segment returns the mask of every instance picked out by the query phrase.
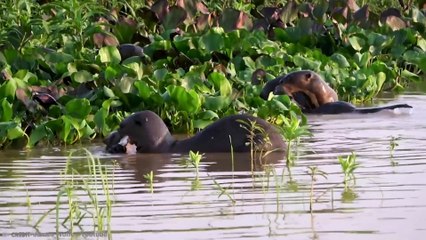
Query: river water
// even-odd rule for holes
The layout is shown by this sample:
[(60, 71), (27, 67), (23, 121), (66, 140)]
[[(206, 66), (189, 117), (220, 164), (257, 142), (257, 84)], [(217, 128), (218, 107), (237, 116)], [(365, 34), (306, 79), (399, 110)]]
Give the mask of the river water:
[[(253, 172), (250, 162), (250, 156), (234, 154), (232, 162), (230, 154), (214, 154), (206, 156), (201, 160), (198, 177), (194, 167), (183, 164), (189, 156), (171, 155), (140, 155), (122, 156), (105, 154), (101, 142), (83, 146), (100, 159), (103, 166), (107, 170), (112, 204), (112, 215), (109, 226), (111, 239), (281, 239), (285, 237), (289, 239), (422, 239), (426, 231), (426, 113), (426, 95), (406, 94), (395, 98), (380, 98), (376, 104), (407, 103), (414, 107), (411, 114), (390, 112), (362, 115), (308, 116), (313, 136), (305, 138), (293, 150), (296, 156), (294, 165), (287, 170), (283, 156), (272, 156), (267, 168), (261, 168), (256, 160)], [(97, 236), (93, 234), (95, 223), (88, 213), (71, 229), (69, 220), (61, 224), (67, 217), (70, 201), (64, 196), (60, 198), (58, 236), (56, 232), (56, 211), (47, 212), (55, 208), (59, 191), (64, 188), (65, 179), (71, 180), (71, 174), (62, 174), (67, 164), (76, 170), (72, 179), (88, 179), (91, 188), (98, 188), (99, 206), (104, 206), (106, 198), (101, 187), (93, 185), (94, 175), (88, 173), (86, 160), (82, 146), (73, 145), (67, 148), (49, 148), (20, 151), (8, 150), (0, 151), (0, 239), (23, 239), (30, 236), (36, 239), (69, 239), (71, 231), (76, 239), (107, 239), (108, 235), (102, 234)], [(354, 172), (355, 182), (351, 181), (347, 190), (344, 189), (342, 170), (337, 157), (355, 153), (358, 167)], [(82, 181), (75, 180), (73, 200), (80, 212), (93, 212), (88, 193), (80, 188)], [(325, 174), (314, 176), (313, 189), (308, 167), (316, 167)], [(144, 175), (150, 172), (154, 173), (152, 191)], [(33, 227), (44, 214), (46, 216), (37, 227)], [(389, 150), (392, 142), (396, 144), (394, 150)], [(69, 158), (69, 153), (74, 151), (73, 157)]]

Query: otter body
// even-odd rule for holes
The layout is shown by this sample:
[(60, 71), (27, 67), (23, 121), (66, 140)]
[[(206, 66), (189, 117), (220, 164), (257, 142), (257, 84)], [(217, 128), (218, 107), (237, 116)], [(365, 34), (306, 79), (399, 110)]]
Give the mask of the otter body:
[(285, 94), (290, 96), (300, 107), (304, 113), (321, 114), (361, 113), (375, 113), (386, 109), (390, 110), (398, 108), (413, 108), (406, 104), (400, 104), (381, 107), (361, 108), (357, 108), (353, 105), (347, 102), (339, 101), (336, 92), (315, 72), (307, 70), (293, 72), (270, 81), (264, 87), (260, 95), (266, 101), (271, 91), (276, 95), (281, 95)]
[[(250, 142), (253, 142), (253, 150), (258, 151), (264, 151), (275, 150), (284, 151), (286, 145), (281, 134), (274, 126), (262, 119), (247, 115), (233, 115), (218, 120), (201, 131), (192, 137), (182, 140), (176, 140), (171, 134), (161, 118), (153, 112), (149, 111), (142, 111), (133, 114), (125, 119), (120, 125), (120, 128), (114, 132), (104, 141), (107, 146), (106, 150), (110, 152), (123, 152), (123, 148), (118, 146), (118, 140), (128, 135), (129, 143), (135, 144), (138, 152), (143, 153), (179, 153), (192, 151), (209, 152), (230, 152), (232, 142), (232, 150), (236, 152), (247, 152), (251, 151), (251, 146)], [(255, 122), (257, 127), (262, 128), (262, 132), (256, 129), (252, 130), (253, 134), (250, 133), (250, 122)]]
[(331, 114), (354, 113), (359, 113), (364, 114), (371, 113), (375, 113), (379, 112), (383, 110), (392, 110), (398, 108), (413, 108), (409, 105), (405, 104), (399, 104), (387, 106), (380, 107), (376, 107), (358, 108), (351, 104), (347, 102), (341, 101), (337, 101), (335, 102), (327, 103), (317, 108), (313, 109), (303, 109), (304, 114), (305, 113), (312, 114)]
[(267, 97), (272, 90), (275, 95), (286, 94), (294, 98), (294, 94), (298, 92), (302, 92), (309, 97), (310, 101), (313, 105), (316, 108), (326, 103), (338, 101), (337, 93), (323, 80), (321, 76), (316, 73), (312, 71), (306, 70), (301, 71), (296, 71), (270, 81), (265, 85), (264, 91), (262, 91), (261, 96), (262, 98), (267, 99)]

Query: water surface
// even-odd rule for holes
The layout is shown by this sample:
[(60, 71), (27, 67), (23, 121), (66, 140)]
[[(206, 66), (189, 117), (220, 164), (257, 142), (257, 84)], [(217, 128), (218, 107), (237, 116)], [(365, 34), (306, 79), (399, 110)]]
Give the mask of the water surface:
[[(289, 174), (282, 155), (270, 156), (269, 163), (276, 173), (275, 177), (256, 162), (252, 172), (249, 156), (235, 154), (233, 167), (230, 154), (209, 155), (202, 160), (198, 177), (193, 167), (184, 167), (181, 159), (188, 156), (172, 155), (149, 155), (117, 156), (105, 154), (101, 143), (95, 143), (84, 147), (101, 159), (108, 170), (114, 200), (111, 223), (112, 239), (257, 239), (281, 239), (285, 237), (292, 239), (421, 239), (426, 232), (426, 124), (426, 95), (408, 94), (395, 99), (382, 98), (376, 104), (407, 103), (415, 107), (411, 114), (384, 113), (364, 115), (308, 116), (314, 137), (303, 139), (297, 148), (297, 159)], [(37, 228), (32, 227), (42, 215), (54, 207), (61, 182), (69, 175), (61, 174), (66, 165), (69, 152), (83, 147), (72, 146), (67, 148), (47, 148), (24, 151), (8, 150), (0, 152), (0, 232), (3, 239), (18, 239), (15, 233), (52, 234), (49, 239), (54, 239), (56, 222), (53, 210)], [(355, 172), (356, 180), (349, 193), (344, 194), (343, 176), (337, 157), (347, 155), (352, 152), (356, 154), (359, 167)], [(309, 166), (315, 166), (326, 173), (326, 178), (317, 175), (314, 189), (313, 213), (309, 212), (311, 178), (307, 172)], [(93, 220), (87, 216), (73, 229), (74, 233), (93, 233)], [(83, 156), (84, 151), (78, 151), (70, 162), (84, 176), (91, 178), (85, 167), (86, 161), (75, 156)], [(144, 177), (150, 171), (154, 172), (154, 194), (150, 189)], [(67, 212), (67, 199), (62, 197), (60, 219), (65, 219)], [(77, 198), (84, 202), (89, 202), (86, 192), (76, 191)], [(392, 137), (396, 138), (396, 147), (391, 158), (390, 145)], [(61, 225), (58, 232), (65, 233), (71, 230)], [(37, 235), (39, 239), (47, 239), (41, 235)], [(105, 198), (100, 194), (101, 204)], [(280, 179), (284, 169), (284, 180)], [(93, 235), (85, 239), (96, 239)], [(84, 240), (84, 236), (76, 237)]]

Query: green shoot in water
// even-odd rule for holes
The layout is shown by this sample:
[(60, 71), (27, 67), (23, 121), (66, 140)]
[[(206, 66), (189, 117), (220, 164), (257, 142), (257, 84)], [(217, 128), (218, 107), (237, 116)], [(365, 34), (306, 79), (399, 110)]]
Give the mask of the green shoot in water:
[(143, 175), (144, 179), (146, 180), (148, 184), (150, 189), (150, 193), (153, 193), (154, 191), (153, 180), (154, 182), (154, 175), (153, 171), (151, 171), (148, 173)]
[(217, 188), (220, 192), (219, 196), (217, 197), (219, 198), (223, 195), (227, 196), (232, 203), (232, 205), (235, 205), (236, 201), (228, 192), (228, 188), (225, 188), (220, 185), (217, 181), (213, 179), (214, 184), (218, 187)]
[(240, 127), (244, 129), (248, 132), (247, 136), (249, 141), (245, 143), (250, 146), (250, 150), (251, 170), (253, 176), (256, 168), (256, 159), (260, 160), (259, 161), (259, 165), (263, 166), (262, 158), (275, 150), (268, 151), (264, 151), (266, 146), (271, 146), (272, 144), (268, 135), (264, 128), (258, 124), (255, 120), (251, 121), (252, 120), (236, 120), (241, 123)]
[(390, 158), (392, 166), (394, 166), (398, 165), (398, 162), (394, 160), (394, 154), (395, 148), (399, 146), (400, 145), (396, 142), (401, 139), (399, 138), (401, 137), (396, 137), (392, 136), (390, 142), (389, 146), (390, 154)]
[[(56, 211), (56, 233), (59, 234), (59, 226), (69, 223), (68, 229), (72, 234), (74, 231), (74, 226), (78, 226), (85, 216), (91, 216), (93, 220), (93, 230), (99, 232), (103, 232), (107, 231), (109, 238), (111, 235), (111, 227), (112, 207), (113, 201), (111, 197), (111, 193), (108, 173), (97, 157), (96, 160), (87, 149), (84, 149), (87, 156), (85, 169), (80, 170), (90, 174), (81, 174), (73, 167), (72, 152), (67, 160), (65, 168), (61, 173), (61, 184), (57, 195), (55, 207), (49, 210), (41, 216), (34, 226), (36, 229), (51, 212)], [(68, 214), (60, 224), (59, 213), (61, 209), (68, 209)], [(79, 192), (83, 192), (83, 195), (89, 196), (89, 203), (82, 202), (77, 196)], [(61, 198), (65, 196), (68, 204), (65, 208), (61, 208)], [(101, 185), (101, 190), (97, 189)], [(91, 205), (93, 210), (89, 209)], [(100, 200), (101, 196), (104, 200)]]
[(28, 222), (32, 221), (32, 207), (30, 195), (29, 196), (28, 188), (26, 188), (26, 202), (28, 210), (28, 216), (27, 220)]
[(344, 176), (344, 181), (343, 179), (344, 187), (345, 191), (346, 191), (350, 188), (349, 187), (348, 185), (351, 180), (353, 180), (355, 184), (355, 177), (354, 172), (360, 164), (356, 163), (356, 156), (352, 151), (351, 155), (346, 156), (346, 158), (342, 157), (343, 156), (338, 156), (338, 158), (340, 165), (341, 165)]
[(291, 115), (290, 119), (286, 118), (283, 119), (284, 123), (284, 125), (281, 129), (284, 137), (287, 141), (287, 160), (286, 162), (287, 166), (293, 166), (294, 164), (294, 157), (291, 150), (292, 144), (294, 141), (298, 142), (301, 136), (310, 136), (312, 135), (309, 130), (307, 126), (303, 126), (301, 125), (301, 121), (295, 114), (291, 114)]
[(190, 150), (189, 155), (190, 162), (195, 169), (196, 170), (196, 174), (198, 177), (199, 173), (199, 165), (203, 156), (203, 155), (198, 152), (199, 151), (195, 152), (191, 151)]
[(314, 185), (317, 180), (317, 176), (321, 176), (326, 179), (327, 179), (327, 174), (323, 171), (319, 169), (315, 166), (309, 166), (308, 169), (308, 174), (309, 174), (311, 178), (310, 195), (310, 204), (309, 209), (310, 207), (310, 212), (312, 215), (313, 211), (314, 195)]

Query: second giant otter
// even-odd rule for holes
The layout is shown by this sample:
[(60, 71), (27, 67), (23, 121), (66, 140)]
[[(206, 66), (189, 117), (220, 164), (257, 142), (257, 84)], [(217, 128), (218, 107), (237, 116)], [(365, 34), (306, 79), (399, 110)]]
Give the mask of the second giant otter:
[[(128, 142), (136, 145), (137, 152), (144, 153), (188, 153), (190, 150), (204, 152), (230, 152), (231, 150), (237, 152), (250, 152), (253, 145), (253, 151), (284, 151), (286, 145), (281, 134), (273, 125), (262, 119), (248, 115), (232, 115), (218, 120), (193, 136), (183, 140), (176, 140), (170, 133), (167, 127), (163, 121), (158, 115), (151, 111), (142, 111), (133, 114), (123, 120), (118, 130), (114, 132), (104, 141), (107, 151), (113, 153), (122, 153), (126, 152), (123, 146), (120, 142), (123, 138), (128, 137)], [(250, 122), (256, 123), (256, 127), (250, 131)]]
[(326, 103), (338, 101), (337, 93), (324, 81), (320, 75), (312, 71), (308, 70), (302, 70), (300, 71), (296, 71), (280, 77), (268, 82), (265, 86), (260, 96), (266, 100), (270, 92), (273, 92), (275, 95), (286, 94), (295, 99), (295, 94), (301, 92), (309, 98), (314, 108), (316, 108)]
[(307, 70), (300, 71), (296, 71), (277, 78), (268, 82), (263, 89), (260, 96), (266, 100), (270, 92), (272, 92), (277, 95), (287, 94), (299, 105), (304, 113), (323, 114), (359, 113), (375, 113), (386, 109), (391, 110), (398, 108), (413, 108), (409, 105), (405, 104), (401, 104), (379, 107), (358, 108), (347, 102), (339, 101), (336, 92), (315, 72)]

